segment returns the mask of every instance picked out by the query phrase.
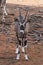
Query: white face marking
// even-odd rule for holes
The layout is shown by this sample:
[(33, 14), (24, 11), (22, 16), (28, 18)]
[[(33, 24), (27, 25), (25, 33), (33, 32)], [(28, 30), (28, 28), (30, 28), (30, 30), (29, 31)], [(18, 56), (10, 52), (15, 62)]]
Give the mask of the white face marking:
[(21, 33), (24, 33), (24, 30), (20, 30)]

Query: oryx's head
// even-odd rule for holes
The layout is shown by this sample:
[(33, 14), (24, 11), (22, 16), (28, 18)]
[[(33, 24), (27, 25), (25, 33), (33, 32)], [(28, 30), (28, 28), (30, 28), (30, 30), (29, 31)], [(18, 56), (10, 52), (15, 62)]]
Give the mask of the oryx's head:
[(25, 30), (27, 19), (26, 21), (27, 18), (28, 10), (26, 10), (26, 14), (24, 18), (21, 13), (21, 8), (19, 8), (19, 15), (17, 19), (15, 21), (19, 22), (20, 32), (22, 34), (26, 33), (25, 32)]

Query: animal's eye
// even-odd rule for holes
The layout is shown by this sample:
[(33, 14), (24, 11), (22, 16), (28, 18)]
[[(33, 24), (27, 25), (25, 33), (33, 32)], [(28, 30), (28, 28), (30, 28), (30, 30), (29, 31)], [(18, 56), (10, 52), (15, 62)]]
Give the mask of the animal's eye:
[(18, 21), (17, 17), (16, 19), (13, 20)]

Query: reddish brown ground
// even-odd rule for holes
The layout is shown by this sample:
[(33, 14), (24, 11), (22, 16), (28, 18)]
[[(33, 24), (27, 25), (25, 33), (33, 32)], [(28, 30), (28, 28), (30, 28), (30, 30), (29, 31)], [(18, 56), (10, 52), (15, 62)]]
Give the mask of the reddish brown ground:
[[(21, 57), (20, 60), (18, 61), (15, 59), (16, 58), (15, 49), (16, 49), (16, 35), (15, 36), (14, 25), (13, 25), (14, 17), (15, 17), (15, 15), (18, 15), (16, 14), (17, 12), (14, 10), (14, 5), (11, 5), (9, 6), (7, 5), (8, 8), (8, 13), (10, 14), (6, 17), (6, 20), (8, 22), (10, 21), (12, 25), (10, 25), (10, 29), (7, 32), (9, 31), (9, 34), (8, 35), (5, 33), (0, 32), (0, 65), (43, 65), (43, 40), (38, 42), (36, 45), (35, 41), (33, 41), (33, 38), (29, 36), (28, 36), (28, 48), (27, 48), (27, 53), (29, 57), (29, 60), (28, 61), (25, 61), (23, 54), (21, 53)], [(29, 9), (29, 16), (30, 14), (34, 14), (35, 13), (35, 14), (39, 14), (39, 10), (42, 10), (42, 14), (43, 14), (43, 8), (40, 7), (40, 8), (36, 8), (36, 7), (30, 7), (30, 9)], [(42, 30), (43, 31), (43, 28), (41, 28), (37, 30)], [(2, 15), (0, 15), (0, 21), (2, 17)], [(31, 26), (30, 26), (30, 30), (31, 30)], [(33, 23), (29, 24), (32, 25)], [(41, 24), (43, 25), (43, 22)], [(9, 40), (9, 39), (11, 39)], [(15, 12), (16, 12), (16, 13)]]

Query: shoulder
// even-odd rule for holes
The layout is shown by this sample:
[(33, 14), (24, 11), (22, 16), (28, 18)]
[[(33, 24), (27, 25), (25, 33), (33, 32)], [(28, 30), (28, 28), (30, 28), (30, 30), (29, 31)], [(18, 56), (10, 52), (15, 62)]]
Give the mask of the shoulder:
[(27, 23), (30, 23), (31, 22), (30, 19), (27, 19)]

